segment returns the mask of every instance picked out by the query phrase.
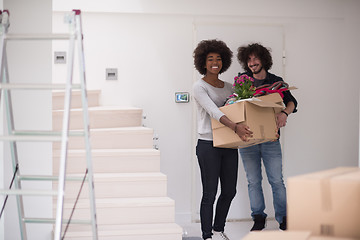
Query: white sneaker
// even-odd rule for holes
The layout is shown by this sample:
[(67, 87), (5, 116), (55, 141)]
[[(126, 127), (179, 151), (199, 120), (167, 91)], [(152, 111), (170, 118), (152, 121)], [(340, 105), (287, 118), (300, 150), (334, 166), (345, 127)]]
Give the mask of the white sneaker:
[(230, 240), (224, 232), (220, 232), (214, 231), (213, 233), (212, 240)]

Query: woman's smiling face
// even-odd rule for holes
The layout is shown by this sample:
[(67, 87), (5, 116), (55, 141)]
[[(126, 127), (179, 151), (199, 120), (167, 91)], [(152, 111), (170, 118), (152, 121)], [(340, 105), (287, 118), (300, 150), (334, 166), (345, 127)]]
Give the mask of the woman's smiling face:
[(222, 60), (220, 54), (216, 53), (209, 53), (206, 58), (206, 68), (207, 74), (209, 73), (218, 75), (222, 67)]

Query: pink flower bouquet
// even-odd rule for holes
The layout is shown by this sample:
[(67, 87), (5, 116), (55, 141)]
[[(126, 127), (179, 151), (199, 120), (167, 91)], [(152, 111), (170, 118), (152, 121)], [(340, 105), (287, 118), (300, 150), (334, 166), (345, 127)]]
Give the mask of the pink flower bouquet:
[(238, 100), (243, 99), (251, 98), (253, 97), (255, 92), (255, 88), (253, 85), (254, 79), (245, 74), (243, 74), (243, 75), (235, 77), (233, 86), (234, 92), (233, 94), (229, 96), (229, 98), (226, 103), (226, 105), (231, 104)]

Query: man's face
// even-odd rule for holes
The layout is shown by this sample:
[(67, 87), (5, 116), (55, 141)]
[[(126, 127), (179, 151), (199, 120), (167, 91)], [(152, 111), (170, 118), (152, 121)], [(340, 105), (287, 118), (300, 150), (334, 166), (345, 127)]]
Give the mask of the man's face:
[(263, 68), (262, 64), (259, 58), (257, 57), (253, 54), (251, 54), (248, 59), (247, 64), (247, 65), (249, 68), (253, 73), (253, 74), (257, 74), (260, 73)]

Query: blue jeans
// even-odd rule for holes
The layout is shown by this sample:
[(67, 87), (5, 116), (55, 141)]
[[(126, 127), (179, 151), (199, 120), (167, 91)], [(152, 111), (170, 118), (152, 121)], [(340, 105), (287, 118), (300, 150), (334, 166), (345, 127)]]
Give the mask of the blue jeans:
[(275, 213), (275, 219), (281, 224), (285, 215), (286, 217), (286, 190), (283, 179), (282, 168), (282, 156), (280, 143), (278, 140), (273, 142), (268, 142), (252, 146), (245, 148), (239, 149), (248, 181), (248, 192), (251, 206), (252, 216), (257, 215), (267, 216), (265, 212), (265, 205), (262, 184), (262, 178), (261, 159), (262, 159), (270, 185), (271, 185), (273, 196), (273, 202)]
[[(211, 238), (212, 234), (212, 230), (219, 231), (224, 231), (226, 219), (232, 200), (236, 194), (236, 190), (238, 169), (238, 153), (237, 149), (219, 148), (213, 147), (213, 142), (199, 139), (196, 148), (196, 152), (200, 169), (203, 191), (200, 209), (201, 227), (203, 239)], [(219, 180), (220, 180), (221, 192), (217, 200), (215, 212), (215, 218), (213, 215), (213, 207), (217, 193)]]

